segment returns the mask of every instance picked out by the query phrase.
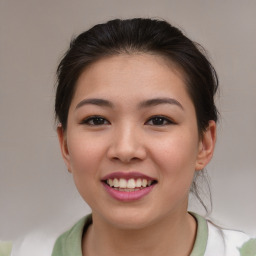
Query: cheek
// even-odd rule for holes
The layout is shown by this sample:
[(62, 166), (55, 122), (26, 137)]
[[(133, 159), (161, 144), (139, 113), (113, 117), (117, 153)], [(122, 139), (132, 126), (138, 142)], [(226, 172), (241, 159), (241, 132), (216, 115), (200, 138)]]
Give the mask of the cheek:
[(160, 174), (162, 179), (167, 183), (172, 183), (173, 186), (182, 185), (186, 186), (190, 186), (194, 174), (197, 156), (198, 144), (197, 140), (188, 134), (184, 133), (184, 134), (173, 136), (164, 140), (160, 143), (154, 143), (154, 152), (151, 154), (154, 155), (154, 160), (157, 164), (161, 170)]
[(70, 136), (70, 142), (68, 145), (69, 154), (70, 158), (71, 171), (76, 179), (80, 179), (86, 181), (82, 178), (91, 175), (96, 176), (100, 174), (96, 171), (99, 167), (100, 159), (102, 158), (104, 150), (103, 145), (97, 142), (97, 140), (93, 139), (89, 136), (81, 136), (78, 134), (75, 136)]
[(183, 134), (179, 135), (178, 133), (177, 135), (171, 136), (166, 138), (158, 143), (154, 143), (154, 147), (152, 147), (154, 150), (156, 156), (157, 154), (156, 161), (158, 157), (159, 159), (162, 163), (166, 163), (167, 165), (171, 164), (183, 166), (181, 165), (187, 165), (189, 166), (194, 165), (197, 157), (198, 145), (198, 143), (195, 137), (195, 136)]
[(84, 200), (93, 208), (95, 197), (99, 196), (97, 190), (95, 189), (100, 181), (100, 162), (102, 148), (94, 141), (94, 144), (91, 140), (84, 137), (78, 136), (74, 137), (74, 136), (69, 139), (73, 142), (68, 145), (69, 146), (71, 173), (72, 173), (75, 185), (78, 191)]

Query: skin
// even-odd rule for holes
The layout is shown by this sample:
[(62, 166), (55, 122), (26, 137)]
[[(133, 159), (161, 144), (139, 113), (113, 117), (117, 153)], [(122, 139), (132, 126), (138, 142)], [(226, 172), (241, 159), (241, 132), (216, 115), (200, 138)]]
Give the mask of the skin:
[[(58, 134), (63, 157), (68, 169), (72, 174), (78, 191), (91, 208), (93, 216), (93, 224), (83, 238), (83, 254), (88, 256), (93, 255), (189, 255), (193, 247), (196, 233), (196, 221), (187, 211), (189, 189), (195, 172), (204, 168), (212, 157), (216, 138), (216, 126), (214, 121), (209, 121), (209, 128), (199, 137), (194, 105), (187, 92), (181, 72), (166, 60), (159, 56), (147, 54), (127, 54), (104, 58), (86, 68), (78, 79), (77, 86), (69, 111), (66, 132), (59, 126)], [(101, 181), (104, 176), (111, 173), (120, 172), (139, 172), (155, 179), (157, 183), (149, 194), (139, 200), (128, 202), (122, 202), (111, 197), (106, 191)], [(171, 102), (145, 106), (143, 102), (156, 98), (175, 99)], [(92, 103), (84, 104), (80, 102), (94, 98), (107, 100), (111, 106)], [(87, 119), (94, 115), (101, 116), (100, 124), (95, 123), (95, 119)], [(157, 124), (155, 116), (165, 116)]]

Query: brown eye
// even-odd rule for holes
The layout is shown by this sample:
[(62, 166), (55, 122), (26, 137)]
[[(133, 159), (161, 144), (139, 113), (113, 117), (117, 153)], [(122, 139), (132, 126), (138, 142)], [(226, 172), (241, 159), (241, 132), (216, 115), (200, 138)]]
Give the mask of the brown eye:
[(172, 124), (174, 124), (174, 122), (167, 118), (162, 116), (153, 116), (155, 117), (151, 117), (146, 123), (146, 124), (156, 126), (162, 126)]
[(98, 116), (92, 116), (94, 117), (89, 117), (82, 121), (82, 124), (86, 124), (91, 126), (95, 126), (108, 125), (110, 124), (109, 121), (102, 117)]

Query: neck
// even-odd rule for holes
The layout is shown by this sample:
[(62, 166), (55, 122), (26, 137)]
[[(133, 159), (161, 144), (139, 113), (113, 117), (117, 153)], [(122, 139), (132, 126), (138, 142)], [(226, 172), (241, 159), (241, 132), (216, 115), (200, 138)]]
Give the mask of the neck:
[(161, 256), (170, 256), (175, 255), (184, 256), (188, 256), (192, 250), (196, 235), (196, 221), (190, 214), (186, 213), (185, 214), (164, 218), (159, 222), (140, 229), (124, 229), (118, 228), (103, 222), (96, 216), (93, 215), (93, 223), (86, 234), (83, 239), (83, 256), (101, 256), (110, 255), (114, 256), (118, 255), (127, 256), (125, 255), (141, 256), (145, 255), (150, 256), (156, 255)]

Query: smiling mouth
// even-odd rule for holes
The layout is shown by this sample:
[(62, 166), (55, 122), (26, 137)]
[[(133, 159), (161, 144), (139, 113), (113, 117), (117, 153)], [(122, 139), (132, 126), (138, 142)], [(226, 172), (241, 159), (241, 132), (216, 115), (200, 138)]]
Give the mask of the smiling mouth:
[(108, 185), (110, 187), (118, 191), (128, 192), (132, 192), (141, 190), (147, 187), (149, 187), (157, 183), (157, 181), (155, 180), (149, 180), (145, 178), (132, 178), (128, 179), (120, 178), (112, 178), (114, 179), (108, 178), (110, 179), (104, 180), (104, 183)]

